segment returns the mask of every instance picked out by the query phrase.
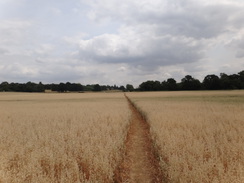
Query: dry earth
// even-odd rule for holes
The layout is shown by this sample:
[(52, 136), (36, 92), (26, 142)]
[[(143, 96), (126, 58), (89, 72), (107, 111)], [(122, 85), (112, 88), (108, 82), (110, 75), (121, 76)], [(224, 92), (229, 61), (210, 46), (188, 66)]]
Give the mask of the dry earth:
[(119, 182), (142, 183), (150, 183), (150, 182), (154, 183), (163, 182), (162, 173), (158, 162), (159, 162), (157, 158), (157, 154), (153, 146), (152, 140), (150, 134), (150, 129), (149, 125), (145, 120), (140, 113), (135, 107), (128, 97), (126, 97), (128, 101), (130, 110), (132, 111), (131, 121), (126, 141), (125, 146), (126, 150), (124, 159), (120, 166), (115, 173), (115, 182)]

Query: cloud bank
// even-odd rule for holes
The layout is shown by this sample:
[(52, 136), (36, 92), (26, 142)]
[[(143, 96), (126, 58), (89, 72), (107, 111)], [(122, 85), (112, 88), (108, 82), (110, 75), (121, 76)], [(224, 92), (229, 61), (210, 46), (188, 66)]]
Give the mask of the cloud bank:
[(74, 0), (67, 2), (40, 0), (34, 2), (29, 0), (13, 0), (0, 2), (0, 10), (4, 10), (0, 15), (0, 80), (23, 82), (30, 81), (57, 82), (65, 81), (87, 83), (116, 84), (125, 84), (129, 82), (136, 85), (148, 79), (158, 80), (162, 81), (172, 76), (178, 80), (189, 74), (200, 79), (207, 74), (219, 74), (220, 72), (235, 73), (243, 69), (244, 45), (244, 2), (240, 0), (207, 0), (203, 1), (183, 0), (162, 1), (158, 0), (126, 0), (122, 2), (111, 0), (100, 0), (82, 1)]

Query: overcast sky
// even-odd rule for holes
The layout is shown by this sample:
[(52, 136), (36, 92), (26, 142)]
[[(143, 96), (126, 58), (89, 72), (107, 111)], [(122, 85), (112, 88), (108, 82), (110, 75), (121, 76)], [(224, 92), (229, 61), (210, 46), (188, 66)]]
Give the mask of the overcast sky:
[(125, 0), (121, 1), (115, 0), (0, 0), (0, 81), (17, 82), (26, 82), (30, 81), (47, 83), (76, 82), (83, 84), (111, 84), (124, 85), (128, 83), (138, 86), (142, 82), (148, 80), (157, 80), (162, 81), (172, 77), (179, 81), (187, 74), (201, 80), (208, 74), (217, 74), (223, 72), (227, 74), (234, 74), (244, 69), (244, 0)]

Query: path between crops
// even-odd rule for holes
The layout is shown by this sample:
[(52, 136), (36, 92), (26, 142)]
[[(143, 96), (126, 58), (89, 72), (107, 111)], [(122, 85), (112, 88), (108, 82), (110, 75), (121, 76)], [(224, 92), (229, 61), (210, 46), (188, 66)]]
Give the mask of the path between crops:
[(150, 134), (150, 128), (147, 122), (143, 118), (139, 111), (134, 107), (129, 98), (126, 97), (128, 101), (130, 109), (132, 113), (130, 126), (129, 128), (125, 145), (126, 150), (125, 151), (125, 157), (122, 163), (118, 169), (115, 173), (115, 182), (120, 182), (141, 183), (155, 183), (162, 182), (162, 178), (159, 164), (155, 154), (156, 154), (152, 144), (152, 140)]

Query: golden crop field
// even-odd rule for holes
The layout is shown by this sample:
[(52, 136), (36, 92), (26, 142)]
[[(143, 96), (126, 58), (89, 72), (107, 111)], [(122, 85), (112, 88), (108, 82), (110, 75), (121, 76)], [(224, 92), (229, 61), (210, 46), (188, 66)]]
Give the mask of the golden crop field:
[[(144, 181), (142, 166), (135, 170), (132, 164), (142, 160), (141, 156), (147, 159), (148, 151), (142, 148), (145, 144), (134, 144), (150, 134), (146, 131), (142, 132), (140, 137), (135, 131), (141, 131), (140, 122), (134, 124), (133, 119), (137, 116), (129, 106), (123, 93), (15, 93), (0, 93), (0, 183), (31, 183), (36, 182), (40, 183), (49, 182), (56, 183), (103, 182), (107, 183), (117, 181), (116, 176), (121, 177), (125, 172)], [(134, 92), (126, 94), (149, 123), (153, 145), (158, 152), (159, 164), (164, 175), (162, 179), (167, 183), (210, 183), (214, 182), (225, 183), (244, 183), (244, 91), (206, 91), (180, 92)], [(125, 182), (133, 182), (131, 176)], [(132, 152), (137, 154), (126, 159)], [(134, 150), (129, 152), (130, 148)]]
[(174, 183), (187, 183), (191, 182), (196, 183), (211, 183), (215, 182), (222, 183), (244, 183), (244, 91), (198, 91), (196, 92), (156, 92), (134, 93), (128, 93), (127, 96), (131, 99), (147, 120), (151, 127), (150, 131), (156, 146), (159, 152), (160, 164), (167, 179), (167, 182)]
[(0, 183), (31, 183), (35, 182), (42, 183), (49, 183), (102, 182), (112, 182), (115, 170), (122, 160), (124, 152), (124, 142), (126, 135), (130, 117), (130, 111), (122, 93), (97, 93), (57, 94), (4, 93), (0, 93)]

